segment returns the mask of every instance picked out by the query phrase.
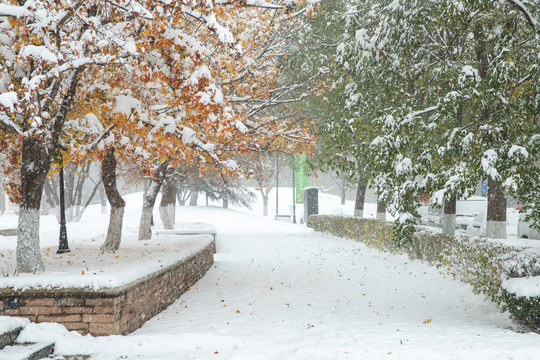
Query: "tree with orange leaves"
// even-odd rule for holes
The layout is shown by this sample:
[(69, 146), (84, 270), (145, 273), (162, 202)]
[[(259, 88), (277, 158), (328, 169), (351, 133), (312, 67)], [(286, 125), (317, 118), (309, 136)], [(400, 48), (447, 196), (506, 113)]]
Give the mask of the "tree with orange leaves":
[[(226, 26), (240, 10), (252, 5), (255, 10), (242, 17), (245, 40), (259, 32), (258, 19), (260, 8), (274, 13), (267, 18), (276, 18), (268, 32), (279, 31), (278, 10), (284, 7), (249, 0), (238, 5), (227, 3), (190, 3), (149, 0), (142, 3), (130, 0), (106, 1), (42, 0), (0, 5), (0, 19), (5, 49), (0, 62), (4, 74), (0, 99), (1, 147), (10, 160), (6, 172), (15, 180), (7, 185), (13, 195), (20, 194), (20, 211), (17, 256), (18, 267), (20, 272), (39, 272), (44, 268), (39, 249), (39, 210), (43, 186), (54, 156), (62, 148), (68, 157), (75, 159), (86, 134), (96, 137), (85, 151), (102, 148), (104, 159), (113, 160), (116, 146), (138, 142), (138, 146), (128, 147), (132, 155), (153, 172), (152, 164), (166, 162), (171, 165), (185, 161), (196, 161), (202, 173), (211, 165), (231, 174), (240, 172), (230, 155), (253, 149), (271, 150), (276, 145), (294, 148), (281, 141), (287, 139), (307, 144), (311, 141), (311, 136), (289, 124), (256, 114), (274, 103), (272, 91), (275, 63), (264, 60), (265, 55), (271, 60), (275, 54), (262, 51), (257, 58), (243, 55), (251, 45), (241, 43)], [(90, 123), (102, 122), (95, 113), (107, 113), (95, 108), (79, 117), (71, 112), (76, 101), (82, 101), (80, 108), (85, 108), (85, 93), (93, 94), (92, 84), (121, 70), (133, 78), (135, 92), (121, 95), (117, 89), (126, 88), (124, 84), (103, 79), (115, 96), (108, 94), (103, 106), (110, 107), (138, 101), (142, 110), (137, 112), (112, 111), (111, 124), (98, 129), (103, 133), (87, 134)], [(70, 117), (88, 121), (82, 128), (83, 136), (65, 126)], [(20, 167), (20, 188), (17, 189), (15, 172)], [(273, 44), (270, 38), (265, 44)]]
[(140, 41), (139, 31), (152, 31), (153, 27), (163, 25), (172, 17), (183, 15), (182, 3), (166, 6), (160, 1), (146, 1), (145, 6), (135, 1), (120, 0), (115, 2), (95, 0), (80, 1), (59, 0), (42, 0), (0, 5), (0, 20), (4, 46), (1, 61), (3, 90), (0, 96), (0, 127), (2, 131), (2, 150), (9, 154), (11, 167), (20, 164), (20, 209), (17, 254), (18, 269), (22, 272), (41, 272), (44, 268), (39, 249), (39, 211), (43, 186), (54, 156), (63, 145), (61, 140), (67, 118), (79, 89), (81, 77), (96, 68), (137, 62), (145, 50), (144, 41)]
[[(229, 6), (216, 11), (216, 21), (204, 20), (204, 15), (192, 9), (186, 12), (189, 16), (181, 20), (183, 30), (196, 29), (198, 39), (204, 40), (196, 57), (183, 58), (188, 42), (173, 31), (164, 31), (160, 40), (153, 43), (159, 48), (159, 54), (152, 55), (152, 66), (145, 65), (137, 76), (142, 81), (148, 81), (155, 95), (149, 116), (141, 121), (152, 138), (152, 142), (141, 142), (142, 146), (150, 146), (158, 164), (158, 171), (147, 194), (139, 230), (139, 239), (149, 239), (151, 235), (150, 226), (151, 210), (168, 167), (175, 167), (195, 162), (201, 175), (209, 171), (213, 166), (224, 173), (224, 177), (243, 174), (235, 159), (250, 151), (274, 151), (286, 147), (291, 153), (297, 149), (309, 149), (314, 138), (304, 129), (294, 124), (278, 120), (262, 114), (263, 109), (290, 99), (272, 99), (272, 93), (279, 70), (279, 64), (276, 60), (279, 42), (276, 36), (282, 24), (275, 10), (249, 9)], [(198, 23), (206, 21), (216, 24), (218, 20), (224, 24), (220, 31), (227, 27), (234, 30), (221, 37), (214, 25), (201, 29)], [(177, 71), (181, 62), (194, 67), (189, 78)], [(224, 39), (237, 39), (234, 47)], [(257, 19), (257, 27), (248, 24)], [(151, 79), (160, 79), (157, 83)]]
[(74, 1), (43, 0), (20, 2), (13, 1), (13, 5), (3, 3), (0, 7), (0, 17), (2, 37), (4, 45), (0, 64), (4, 75), (2, 79), (3, 90), (0, 96), (0, 127), (3, 131), (1, 148), (13, 159), (11, 165), (20, 164), (20, 207), (17, 246), (17, 264), (19, 272), (41, 272), (44, 268), (39, 249), (39, 211), (43, 186), (54, 157), (62, 146), (60, 141), (65, 122), (74, 100), (82, 73), (89, 68), (122, 61), (130, 55), (130, 39), (125, 37), (126, 29), (137, 27), (137, 20), (152, 15), (143, 10), (136, 2)]

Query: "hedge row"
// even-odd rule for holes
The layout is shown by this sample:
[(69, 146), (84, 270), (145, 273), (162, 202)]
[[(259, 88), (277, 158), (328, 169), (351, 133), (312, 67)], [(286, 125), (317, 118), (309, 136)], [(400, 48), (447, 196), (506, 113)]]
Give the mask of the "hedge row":
[(312, 215), (309, 220), (314, 230), (325, 232), (338, 236), (352, 239), (363, 242), (368, 246), (379, 250), (395, 253), (405, 253), (412, 259), (417, 259), (438, 267), (443, 272), (472, 285), (474, 293), (483, 294), (488, 298), (502, 306), (502, 310), (508, 310), (513, 318), (518, 322), (540, 330), (540, 297), (527, 297), (517, 296), (503, 289), (501, 285), (503, 279), (534, 276), (540, 275), (540, 265), (537, 260), (538, 254), (524, 247), (502, 245), (498, 242), (479, 237), (442, 235), (418, 229), (413, 238), (414, 242), (406, 247), (398, 248), (393, 241), (392, 224), (375, 220), (331, 215)]

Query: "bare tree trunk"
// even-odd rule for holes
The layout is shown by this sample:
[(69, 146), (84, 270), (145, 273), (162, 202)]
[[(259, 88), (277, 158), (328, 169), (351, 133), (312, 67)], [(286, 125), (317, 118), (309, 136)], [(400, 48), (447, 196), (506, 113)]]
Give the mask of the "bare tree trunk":
[(180, 194), (177, 191), (177, 195), (176, 195), (179, 206), (185, 206), (185, 202)]
[(50, 203), (48, 202), (48, 198), (45, 192), (43, 195), (42, 193), (42, 198), (40, 208), (40, 214), (45, 215), (49, 215), (51, 210)]
[(107, 201), (105, 192), (104, 187), (100, 185), (98, 189), (98, 190), (100, 194), (101, 212), (102, 214), (106, 214), (107, 212)]
[(268, 192), (264, 192), (262, 193), (263, 203), (263, 216), (268, 216)]
[(366, 193), (367, 186), (363, 180), (364, 179), (359, 179), (356, 195), (355, 203), (354, 216), (359, 218), (363, 218), (364, 212), (365, 193)]
[(56, 217), (58, 222), (60, 222), (59, 198), (57, 193), (56, 188), (54, 185), (55, 184), (51, 185), (52, 178), (50, 178), (45, 181), (44, 185), (44, 189), (46, 196), (46, 200), (50, 208), (53, 212), (53, 213)]
[(119, 192), (117, 187), (116, 178), (116, 169), (115, 148), (108, 148), (102, 163), (102, 179), (107, 197), (111, 206), (111, 209), (109, 225), (105, 241), (101, 247), (101, 251), (115, 251), (119, 249), (121, 241), (124, 209), (125, 207), (125, 202)]
[(84, 168), (82, 172), (78, 177), (77, 182), (75, 189), (75, 202), (74, 206), (75, 212), (73, 221), (77, 222), (81, 220), (82, 214), (81, 212), (82, 208), (82, 199), (84, 184), (88, 176), (91, 164), (90, 161)]
[(65, 191), (65, 201), (66, 219), (69, 223), (73, 220), (74, 216), (74, 191), (75, 173), (77, 169), (70, 165), (64, 167)]
[(228, 209), (229, 205), (228, 199), (224, 198), (223, 199), (222, 207), (226, 209)]
[(344, 176), (342, 179), (341, 187), (340, 185), (341, 191), (341, 205), (345, 205), (346, 201), (346, 189), (347, 191), (346, 180)]
[(189, 206), (197, 206), (198, 198), (198, 191), (194, 189), (191, 191)]
[(167, 171), (167, 175), (165, 179), (163, 184), (162, 195), (160, 204), (159, 209), (160, 217), (164, 226), (164, 228), (170, 230), (174, 229), (175, 218), (176, 192), (177, 187), (178, 183), (178, 175), (176, 171), (172, 166)]
[(446, 235), (455, 235), (456, 223), (456, 202), (457, 202), (454, 196), (451, 201), (445, 202), (443, 210), (442, 227), (442, 233)]
[(94, 188), (91, 194), (86, 202), (79, 212), (78, 217), (74, 220), (78, 223), (81, 219), (86, 209), (92, 201), (95, 196), (96, 192), (100, 189), (101, 189), (102, 183), (103, 182), (102, 179), (96, 184), (94, 181)]
[(164, 162), (159, 165), (154, 174), (152, 181), (143, 201), (143, 208), (140, 223), (138, 240), (150, 240), (152, 235), (151, 227), (153, 207), (161, 186), (165, 178), (166, 172), (168, 166), (168, 162)]
[(261, 197), (263, 201), (263, 216), (268, 216), (268, 204), (269, 192), (269, 188), (265, 186), (262, 182), (259, 181), (258, 184), (258, 188), (261, 194)]
[(0, 170), (0, 215), (1, 215), (6, 211), (6, 207), (5, 192), (3, 184), (3, 174)]
[(17, 245), (17, 267), (19, 272), (27, 273), (31, 272), (36, 273), (44, 271), (45, 267), (42, 258), (40, 250), (39, 228), (40, 222), (40, 207), (43, 189), (50, 166), (51, 159), (47, 152), (47, 149), (36, 139), (32, 137), (25, 137), (22, 141), (21, 178), (21, 198), (19, 214)]
[(384, 202), (380, 201), (378, 201), (377, 204), (377, 210), (376, 219), (382, 221), (386, 221), (386, 206)]
[(190, 195), (190, 193), (188, 190), (180, 189), (180, 187), (177, 191), (176, 195), (179, 206), (185, 206), (187, 200)]
[(487, 212), (486, 233), (486, 237), (496, 239), (506, 239), (507, 234), (506, 231), (506, 198), (503, 187), (500, 182), (496, 181), (489, 177), (488, 180), (488, 205)]

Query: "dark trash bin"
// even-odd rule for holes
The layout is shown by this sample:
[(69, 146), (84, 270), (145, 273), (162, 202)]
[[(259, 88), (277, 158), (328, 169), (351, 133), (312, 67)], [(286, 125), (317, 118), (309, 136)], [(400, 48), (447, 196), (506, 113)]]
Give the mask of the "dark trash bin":
[(318, 214), (319, 209), (318, 202), (318, 188), (314, 187), (304, 188), (304, 221), (309, 228), (311, 225), (309, 222), (309, 216)]

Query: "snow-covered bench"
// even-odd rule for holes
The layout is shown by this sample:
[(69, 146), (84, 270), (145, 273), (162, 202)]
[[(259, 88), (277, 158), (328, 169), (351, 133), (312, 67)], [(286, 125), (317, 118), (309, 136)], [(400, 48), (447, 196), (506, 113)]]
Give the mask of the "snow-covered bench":
[(11, 229), (7, 228), (5, 229), (0, 229), (0, 236), (16, 236), (18, 232), (17, 229)]
[(213, 235), (214, 241), (217, 234), (216, 228), (212, 225), (208, 223), (196, 222), (185, 222), (181, 223), (176, 223), (175, 225), (176, 229), (172, 230), (164, 230), (166, 229), (157, 230), (155, 234), (163, 234), (186, 235), (200, 235), (204, 234)]

